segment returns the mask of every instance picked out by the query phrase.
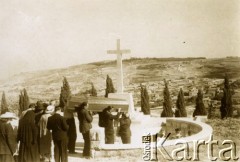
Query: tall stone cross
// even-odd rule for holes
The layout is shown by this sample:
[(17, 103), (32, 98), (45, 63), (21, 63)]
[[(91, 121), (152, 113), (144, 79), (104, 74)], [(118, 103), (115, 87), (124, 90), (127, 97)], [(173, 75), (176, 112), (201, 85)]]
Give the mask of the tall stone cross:
[(122, 60), (122, 54), (126, 54), (131, 52), (131, 51), (127, 49), (122, 49), (121, 51), (120, 46), (120, 39), (117, 39), (117, 49), (115, 50), (108, 50), (107, 53), (110, 54), (117, 54), (117, 67), (118, 71), (117, 80), (117, 93), (123, 93), (123, 75)]

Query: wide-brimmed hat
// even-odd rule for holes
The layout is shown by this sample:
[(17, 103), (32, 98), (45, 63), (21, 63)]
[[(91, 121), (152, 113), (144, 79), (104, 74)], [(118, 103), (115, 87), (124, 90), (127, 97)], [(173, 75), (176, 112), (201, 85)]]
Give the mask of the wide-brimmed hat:
[(17, 119), (16, 115), (15, 114), (10, 112), (7, 112), (5, 113), (1, 115), (0, 114), (0, 119)]
[(50, 105), (48, 106), (47, 107), (45, 111), (45, 113), (53, 113), (55, 108), (54, 106)]
[(35, 110), (43, 110), (44, 108), (43, 102), (41, 101), (37, 101), (35, 108)]

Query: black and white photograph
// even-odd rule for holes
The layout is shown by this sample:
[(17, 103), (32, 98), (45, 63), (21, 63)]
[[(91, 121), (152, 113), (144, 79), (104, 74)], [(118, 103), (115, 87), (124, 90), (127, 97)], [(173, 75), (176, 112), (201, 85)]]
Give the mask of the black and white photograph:
[(0, 162), (133, 162), (156, 161), (162, 162), (179, 161), (185, 162), (198, 161), (205, 162), (218, 161), (240, 161), (240, 16), (240, 0), (74, 0), (0, 0), (0, 158)]

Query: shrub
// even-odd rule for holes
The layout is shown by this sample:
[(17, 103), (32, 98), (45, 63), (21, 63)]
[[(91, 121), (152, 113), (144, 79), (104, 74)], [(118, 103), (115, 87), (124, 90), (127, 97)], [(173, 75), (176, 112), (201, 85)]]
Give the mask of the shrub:
[(71, 92), (69, 84), (65, 76), (63, 79), (63, 86), (61, 88), (60, 98), (59, 101), (60, 101), (59, 106), (64, 109), (68, 101), (70, 96), (71, 96)]
[(200, 116), (207, 115), (207, 112), (204, 105), (203, 100), (203, 94), (201, 89), (199, 89), (198, 92), (196, 100), (196, 107), (193, 113), (193, 117), (200, 115)]
[(24, 87), (23, 91), (20, 92), (19, 99), (19, 112), (18, 112), (20, 117), (21, 114), (22, 112), (23, 111), (25, 110), (28, 109), (29, 105), (29, 98), (26, 90)]
[(93, 84), (94, 83), (92, 83), (90, 92), (91, 96), (95, 96), (96, 97), (97, 96), (97, 92)]
[(108, 97), (109, 92), (110, 93), (114, 93), (115, 91), (112, 80), (109, 76), (110, 75), (107, 75), (106, 84), (105, 97)]
[(233, 115), (232, 99), (232, 92), (230, 88), (228, 76), (226, 75), (225, 74), (224, 88), (223, 93), (224, 91), (223, 96), (221, 100), (221, 108), (220, 106), (221, 118), (223, 119), (228, 117), (232, 117)]
[(182, 88), (181, 88), (179, 92), (177, 100), (176, 105), (177, 108), (175, 113), (175, 117), (187, 117), (187, 113), (185, 108), (185, 104), (184, 95)]
[(168, 84), (166, 80), (164, 80), (165, 84), (165, 87), (163, 93), (164, 97), (163, 106), (163, 110), (161, 114), (161, 117), (173, 117), (173, 113), (174, 115), (172, 108), (172, 101), (170, 95), (169, 89), (168, 88)]
[(1, 106), (1, 114), (4, 114), (5, 112), (9, 112), (8, 106), (5, 95), (5, 93), (4, 91), (2, 95)]
[(146, 87), (145, 87), (141, 85), (141, 110), (145, 115), (149, 115), (150, 114), (150, 110), (149, 97)]

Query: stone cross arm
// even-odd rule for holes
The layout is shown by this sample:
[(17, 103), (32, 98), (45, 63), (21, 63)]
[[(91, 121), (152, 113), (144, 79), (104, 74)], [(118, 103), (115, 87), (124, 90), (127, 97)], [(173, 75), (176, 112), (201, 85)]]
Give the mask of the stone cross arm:
[(110, 54), (124, 54), (132, 52), (131, 51), (127, 49), (120, 49), (120, 39), (117, 39), (117, 43), (116, 46), (117, 44), (117, 49), (115, 50), (108, 50), (107, 53)]
[(124, 49), (122, 50), (107, 50), (107, 53), (110, 54), (124, 54), (131, 53), (131, 50)]

